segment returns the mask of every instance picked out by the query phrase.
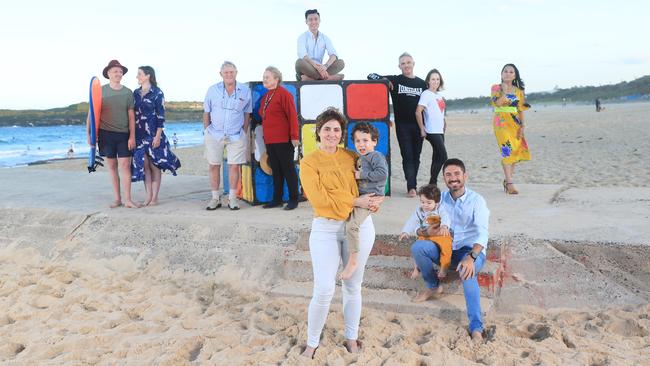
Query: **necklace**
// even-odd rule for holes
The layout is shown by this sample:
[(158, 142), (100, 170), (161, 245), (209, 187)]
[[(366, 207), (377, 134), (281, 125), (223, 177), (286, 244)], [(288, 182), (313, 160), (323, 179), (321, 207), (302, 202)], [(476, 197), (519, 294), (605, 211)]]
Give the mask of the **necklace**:
[(265, 100), (262, 112), (262, 118), (265, 119), (266, 111), (267, 108), (269, 104), (276, 92), (277, 90), (277, 86), (269, 96), (267, 93), (267, 97)]

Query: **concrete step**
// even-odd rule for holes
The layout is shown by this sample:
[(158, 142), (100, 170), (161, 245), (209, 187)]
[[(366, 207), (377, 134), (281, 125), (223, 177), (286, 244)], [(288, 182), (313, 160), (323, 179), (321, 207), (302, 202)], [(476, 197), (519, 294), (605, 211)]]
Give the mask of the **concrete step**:
[[(416, 291), (422, 288), (423, 284), (422, 279), (412, 280), (410, 276), (413, 266), (412, 258), (398, 256), (386, 256), (377, 255), (369, 257), (365, 268), (364, 281), (364, 287), (375, 289), (386, 289)], [(286, 252), (283, 264), (283, 277), (288, 280), (299, 282), (313, 282), (313, 274), (309, 252), (298, 250)], [(499, 277), (501, 274), (500, 263), (487, 261), (479, 273), (479, 283), (481, 291), (481, 296), (491, 299), (497, 297), (500, 286), (496, 285), (500, 281)], [(456, 271), (450, 271), (446, 279), (442, 282), (447, 293), (463, 295), (462, 287)]]
[[(375, 256), (379, 255), (384, 256), (390, 256), (411, 257), (411, 245), (413, 244), (413, 240), (400, 241), (398, 235), (378, 235), (376, 236), (374, 245), (370, 255)], [(488, 261), (499, 262), (502, 260), (503, 244), (494, 240), (489, 240), (486, 255)], [(298, 233), (298, 238), (296, 242), (296, 247), (298, 250), (309, 251), (309, 231), (302, 231)]]
[[(464, 296), (460, 294), (448, 294), (439, 299), (420, 303), (414, 303), (410, 300), (416, 293), (390, 289), (375, 289), (369, 288), (364, 284), (362, 290), (363, 306), (391, 312), (430, 315), (446, 320), (466, 321), (466, 310)], [(312, 296), (312, 284), (306, 282), (282, 281), (281, 284), (271, 287), (267, 293), (270, 296), (283, 297), (305, 298), (305, 310)], [(484, 315), (494, 307), (494, 300), (481, 296), (481, 308)], [(341, 303), (341, 291), (338, 285), (331, 305), (339, 308)]]

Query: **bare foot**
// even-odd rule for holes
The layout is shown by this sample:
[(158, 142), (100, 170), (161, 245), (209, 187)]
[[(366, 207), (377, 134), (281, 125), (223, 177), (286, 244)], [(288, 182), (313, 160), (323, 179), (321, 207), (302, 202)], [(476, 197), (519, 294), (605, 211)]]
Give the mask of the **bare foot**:
[(418, 268), (416, 267), (415, 267), (412, 272), (410, 276), (411, 279), (415, 280), (420, 276), (420, 272)]
[(427, 301), (433, 299), (439, 298), (443, 293), (444, 292), (443, 288), (440, 284), (436, 289), (431, 289), (427, 288), (416, 295), (412, 300), (412, 302), (418, 303)]
[(447, 274), (447, 268), (440, 268), (438, 272), (437, 276), (439, 279), (443, 279), (446, 278)]
[(344, 76), (344, 74), (333, 74), (335, 75), (330, 75), (327, 79), (327, 80), (332, 81), (336, 81), (343, 80)]
[(144, 201), (141, 206), (147, 206), (151, 203), (151, 199), (148, 199)]
[(125, 207), (130, 208), (140, 208), (140, 205), (139, 205), (135, 203), (130, 200), (127, 200), (124, 205)]
[(309, 346), (306, 346), (305, 350), (301, 353), (301, 356), (313, 359), (315, 355), (315, 353), (318, 348), (318, 346), (314, 348)]
[(314, 81), (317, 80), (309, 77), (310, 76), (305, 75), (301, 75), (301, 81)]
[(158, 202), (157, 200), (153, 200), (151, 201), (146, 205), (149, 206), (155, 206), (159, 203)]
[(349, 261), (348, 262), (346, 266), (342, 272), (340, 276), (341, 280), (346, 280), (350, 279), (356, 270), (358, 266), (359, 265), (355, 262)]
[(477, 331), (472, 332), (471, 335), (472, 340), (475, 344), (479, 344), (483, 342), (483, 339), (482, 332), (477, 330)]
[(112, 208), (116, 208), (122, 206), (122, 202), (118, 200), (115, 201), (109, 206), (112, 210)]
[(417, 196), (417, 191), (414, 189), (410, 189), (407, 194), (407, 196), (412, 198)]
[(436, 292), (436, 290), (427, 288), (417, 294), (411, 301), (417, 303), (424, 302), (431, 299), (435, 296)]

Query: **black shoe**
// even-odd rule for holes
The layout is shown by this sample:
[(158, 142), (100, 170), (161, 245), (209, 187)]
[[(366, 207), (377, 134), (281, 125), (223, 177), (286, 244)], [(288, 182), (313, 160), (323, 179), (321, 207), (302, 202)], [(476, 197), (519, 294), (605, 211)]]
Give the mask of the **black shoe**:
[(296, 201), (289, 201), (285, 207), (284, 206), (284, 210), (292, 210), (298, 207), (298, 202)]
[(281, 202), (276, 201), (272, 201), (268, 203), (263, 205), (262, 208), (266, 209), (280, 207), (284, 204)]

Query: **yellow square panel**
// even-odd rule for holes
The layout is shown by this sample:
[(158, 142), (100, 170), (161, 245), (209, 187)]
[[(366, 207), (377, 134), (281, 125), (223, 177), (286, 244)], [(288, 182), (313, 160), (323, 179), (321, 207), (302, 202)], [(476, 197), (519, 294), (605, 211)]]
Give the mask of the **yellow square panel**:
[(318, 149), (318, 142), (316, 141), (315, 124), (310, 123), (302, 125), (301, 138), (301, 145), (303, 157)]

